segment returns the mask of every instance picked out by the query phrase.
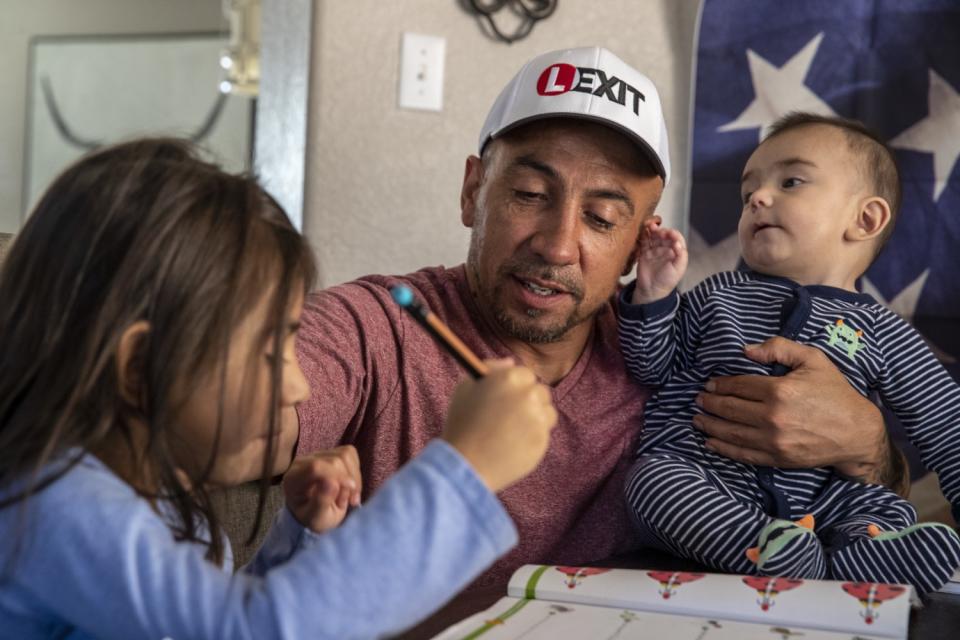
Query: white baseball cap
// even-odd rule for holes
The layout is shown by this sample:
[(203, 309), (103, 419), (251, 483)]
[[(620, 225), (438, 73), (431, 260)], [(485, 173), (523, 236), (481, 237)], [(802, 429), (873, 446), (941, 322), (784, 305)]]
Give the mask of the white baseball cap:
[(665, 183), (669, 180), (670, 168), (667, 133), (658, 92), (650, 80), (609, 51), (598, 46), (554, 51), (540, 55), (525, 64), (497, 98), (482, 128), (479, 143), (481, 153), (488, 142), (514, 128), (535, 120), (554, 117), (567, 117), (591, 120), (610, 126), (626, 135), (639, 145)]

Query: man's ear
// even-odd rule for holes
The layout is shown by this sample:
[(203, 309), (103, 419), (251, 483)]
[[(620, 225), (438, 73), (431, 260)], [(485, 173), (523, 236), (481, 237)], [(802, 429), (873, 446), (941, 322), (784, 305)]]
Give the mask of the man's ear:
[(862, 201), (857, 214), (845, 231), (844, 239), (852, 242), (873, 239), (880, 235), (889, 224), (891, 220), (891, 211), (888, 203), (884, 198), (872, 197)]
[(483, 166), (481, 159), (477, 156), (471, 155), (466, 159), (464, 175), (461, 193), (461, 220), (464, 226), (473, 228), (476, 218), (477, 199), (479, 194), (479, 190), (482, 182)]
[(621, 274), (622, 277), (629, 275), (636, 263), (636, 256), (642, 242), (646, 233), (648, 233), (648, 229), (662, 225), (662, 220), (661, 216), (654, 214), (651, 208), (651, 213), (645, 216), (641, 222), (633, 249)]
[(136, 408), (143, 409), (142, 404), (145, 380), (146, 352), (150, 335), (150, 324), (146, 321), (142, 320), (134, 323), (126, 328), (120, 338), (115, 357), (119, 392), (124, 401), (129, 405)]

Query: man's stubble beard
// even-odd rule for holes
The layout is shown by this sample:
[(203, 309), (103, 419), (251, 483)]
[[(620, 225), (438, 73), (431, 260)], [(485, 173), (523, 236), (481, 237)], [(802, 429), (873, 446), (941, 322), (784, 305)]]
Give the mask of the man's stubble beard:
[[(485, 212), (478, 212), (478, 222), (472, 230), (466, 268), (471, 272), (477, 289), (474, 293), (478, 306), (489, 311), (489, 315), (503, 334), (529, 344), (548, 344), (560, 341), (571, 329), (595, 316), (602, 305), (586, 311), (582, 310), (583, 289), (581, 284), (563, 276), (558, 268), (543, 264), (534, 265), (519, 259), (513, 259), (499, 267), (492, 286), (482, 279), (479, 268), (479, 258), (483, 249), (483, 227), (486, 219)], [(557, 282), (569, 289), (574, 300), (574, 306), (565, 318), (547, 327), (541, 327), (510, 314), (506, 306), (501, 302), (506, 281), (517, 273)], [(543, 315), (545, 311), (534, 309), (526, 309), (525, 316), (533, 320)]]

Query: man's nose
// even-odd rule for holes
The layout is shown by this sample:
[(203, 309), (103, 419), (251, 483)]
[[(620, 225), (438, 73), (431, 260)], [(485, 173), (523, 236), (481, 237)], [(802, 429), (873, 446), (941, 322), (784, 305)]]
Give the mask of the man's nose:
[(531, 245), (532, 250), (546, 262), (553, 265), (561, 265), (574, 264), (579, 261), (579, 248), (580, 236), (582, 232), (579, 205), (570, 204), (548, 212), (544, 212), (536, 233), (532, 240)]

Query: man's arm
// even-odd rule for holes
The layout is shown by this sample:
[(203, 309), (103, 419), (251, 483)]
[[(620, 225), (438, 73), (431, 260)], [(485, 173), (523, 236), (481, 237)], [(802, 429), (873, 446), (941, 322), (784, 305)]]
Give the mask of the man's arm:
[(299, 405), (295, 416), (283, 416), (292, 425), (295, 418), (298, 428), (297, 454), (306, 454), (356, 442), (364, 415), (378, 413), (388, 393), (376, 394), (376, 389), (393, 389), (398, 369), (398, 326), (400, 310), (390, 296), (386, 287), (369, 282), (353, 282), (310, 294), (305, 302), (297, 339), (297, 353), (300, 364), (311, 390), (310, 398)]
[(892, 441), (888, 436), (889, 450), (887, 458), (887, 464), (882, 465), (878, 472), (882, 474), (875, 480), (864, 478), (864, 482), (874, 482), (887, 487), (905, 499), (909, 497), (911, 486), (908, 462), (904, 453), (893, 445)]
[(850, 385), (833, 363), (818, 349), (776, 337), (759, 345), (746, 348), (749, 359), (768, 364), (778, 362), (792, 369), (782, 377), (751, 375), (713, 378), (697, 400), (707, 414), (694, 417), (694, 425), (708, 436), (707, 446), (725, 456), (751, 464), (793, 468), (832, 466), (840, 474), (866, 482), (881, 484), (903, 496), (909, 494), (909, 478), (904, 456), (891, 444), (880, 409)]
[[(866, 461), (836, 464), (832, 465), (839, 474), (860, 482), (883, 485), (901, 497), (908, 499), (911, 487), (908, 462), (904, 453), (895, 446), (887, 430), (886, 424), (880, 413), (880, 421), (883, 439), (877, 448), (872, 463)], [(873, 403), (868, 401), (871, 406), (876, 407)]]

